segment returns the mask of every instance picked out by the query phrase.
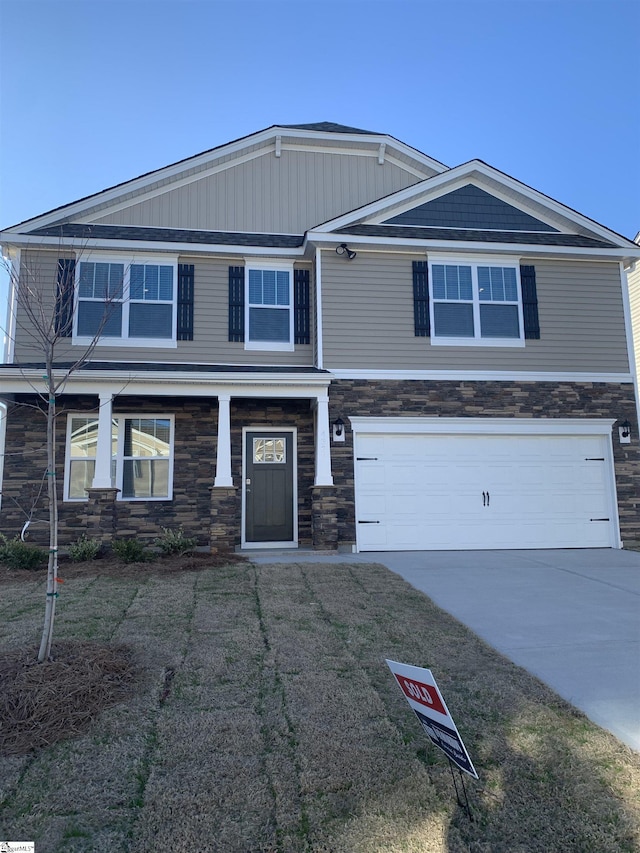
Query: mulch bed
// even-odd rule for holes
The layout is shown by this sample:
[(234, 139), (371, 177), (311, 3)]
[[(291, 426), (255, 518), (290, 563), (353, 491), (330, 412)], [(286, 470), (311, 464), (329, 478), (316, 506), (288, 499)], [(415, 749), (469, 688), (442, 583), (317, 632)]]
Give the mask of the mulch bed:
[[(173, 555), (152, 554), (152, 558), (146, 562), (124, 563), (111, 554), (95, 560), (84, 562), (74, 562), (62, 554), (59, 560), (59, 575), (63, 580), (97, 575), (118, 578), (131, 578), (171, 574), (186, 571), (196, 571), (225, 566), (230, 564), (246, 562), (246, 557), (235, 553), (215, 554), (197, 551), (192, 553)], [(39, 578), (46, 579), (46, 566), (35, 570), (13, 570), (0, 563), (0, 584), (18, 581), (33, 581)]]
[(13, 650), (0, 656), (0, 755), (20, 755), (84, 732), (95, 717), (106, 708), (125, 700), (132, 695), (136, 678), (136, 671), (131, 651), (127, 647), (68, 641), (53, 644), (51, 660), (40, 664), (37, 660), (37, 647)]

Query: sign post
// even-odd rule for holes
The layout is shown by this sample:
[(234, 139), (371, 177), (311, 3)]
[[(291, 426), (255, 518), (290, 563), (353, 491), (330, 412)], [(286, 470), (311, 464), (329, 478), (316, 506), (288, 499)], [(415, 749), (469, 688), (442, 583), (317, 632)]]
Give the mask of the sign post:
[[(462, 773), (467, 773), (477, 779), (477, 774), (455, 724), (430, 670), (389, 660), (385, 660), (411, 708), (416, 715), (423, 729), (433, 744), (441, 749), (449, 760), (457, 798), (459, 805), (465, 809), (472, 820)], [(454, 763), (459, 771), (466, 802), (462, 802), (458, 793), (458, 788), (453, 771)]]

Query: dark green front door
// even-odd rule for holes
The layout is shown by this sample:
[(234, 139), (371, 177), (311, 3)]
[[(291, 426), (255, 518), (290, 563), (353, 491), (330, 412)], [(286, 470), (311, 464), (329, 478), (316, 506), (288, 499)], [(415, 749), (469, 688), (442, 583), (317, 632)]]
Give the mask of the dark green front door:
[(246, 431), (245, 439), (245, 541), (251, 543), (274, 542), (291, 543), (294, 539), (294, 449), (293, 432), (284, 430), (276, 431)]

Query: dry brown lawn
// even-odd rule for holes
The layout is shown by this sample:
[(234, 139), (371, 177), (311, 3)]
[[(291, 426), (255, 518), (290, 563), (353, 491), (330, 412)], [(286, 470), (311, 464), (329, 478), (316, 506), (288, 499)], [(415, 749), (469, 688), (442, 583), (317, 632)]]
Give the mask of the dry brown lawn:
[[(90, 643), (131, 650), (137, 674), (132, 694), (95, 718), (83, 733), (24, 754), (0, 757), (0, 839), (35, 840), (37, 853), (156, 853), (384, 853), (634, 853), (640, 849), (640, 756), (604, 732), (535, 679), (505, 659), (395, 575), (380, 566), (299, 564), (256, 566), (248, 563), (211, 567), (203, 557), (181, 572), (162, 572), (146, 566), (120, 573), (96, 562), (69, 572), (59, 600), (58, 643)], [(427, 740), (383, 661), (388, 658), (432, 668), (481, 779), (466, 781), (474, 817), (472, 823), (456, 803), (448, 762)], [(3, 649), (22, 649), (38, 641), (44, 590), (42, 578), (23, 574), (0, 584), (0, 635)]]

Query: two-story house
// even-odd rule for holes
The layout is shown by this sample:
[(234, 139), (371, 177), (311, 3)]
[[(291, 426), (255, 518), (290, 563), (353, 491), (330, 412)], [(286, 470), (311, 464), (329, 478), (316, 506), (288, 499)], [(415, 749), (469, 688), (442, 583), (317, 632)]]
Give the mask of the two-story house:
[[(81, 535), (154, 538), (162, 527), (182, 527), (213, 548), (304, 547), (366, 550), (583, 547), (619, 547), (624, 540), (640, 540), (640, 457), (629, 296), (624, 268), (640, 257), (636, 244), (478, 160), (449, 168), (392, 137), (329, 123), (275, 126), (116, 186), (6, 229), (0, 238), (18, 279), (44, 295), (61, 337), (55, 350), (59, 375), (81, 358), (59, 397), (58, 439), (60, 518), (63, 545)], [(8, 363), (0, 368), (0, 396), (7, 406), (1, 531), (15, 535), (29, 519), (31, 540), (44, 539), (44, 421), (23, 403), (38, 404), (35, 392), (42, 387), (42, 359), (14, 289)]]

